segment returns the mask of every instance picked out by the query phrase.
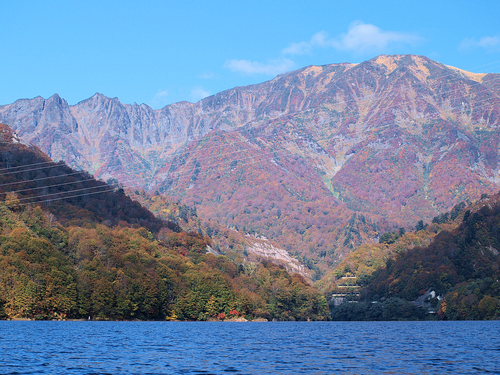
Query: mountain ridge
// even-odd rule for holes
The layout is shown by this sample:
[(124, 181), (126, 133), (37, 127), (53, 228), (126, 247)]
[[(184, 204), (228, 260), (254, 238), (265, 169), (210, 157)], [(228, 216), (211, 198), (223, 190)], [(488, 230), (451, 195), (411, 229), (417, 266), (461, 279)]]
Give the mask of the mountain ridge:
[(394, 228), (411, 226), (420, 219), (429, 219), (465, 199), (477, 199), (481, 194), (497, 191), (499, 184), (499, 131), (500, 107), (498, 74), (477, 74), (446, 66), (422, 56), (408, 55), (382, 55), (358, 64), (346, 63), (307, 67), (281, 75), (263, 83), (226, 90), (195, 103), (179, 102), (155, 111), (144, 104), (124, 105), (99, 93), (71, 107), (57, 95), (46, 100), (20, 101), (0, 108), (0, 119), (50, 155), (75, 167), (87, 170), (102, 179), (114, 178), (131, 187), (138, 186), (165, 194), (197, 206), (200, 213), (225, 225), (259, 233), (275, 240), (294, 255), (307, 257), (324, 270), (340, 260), (359, 244), (377, 240), (380, 233)]

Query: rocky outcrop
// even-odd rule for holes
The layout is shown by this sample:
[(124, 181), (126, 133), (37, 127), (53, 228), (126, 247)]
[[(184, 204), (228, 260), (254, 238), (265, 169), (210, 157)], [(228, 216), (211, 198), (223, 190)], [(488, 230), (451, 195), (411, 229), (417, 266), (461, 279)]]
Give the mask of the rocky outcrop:
[(253, 241), (250, 246), (246, 247), (247, 252), (261, 260), (267, 259), (271, 260), (275, 263), (284, 265), (288, 271), (293, 273), (297, 273), (307, 278), (311, 278), (310, 272), (301, 264), (295, 259), (290, 256), (288, 252), (283, 249), (278, 248), (274, 246), (264, 239), (259, 241)]

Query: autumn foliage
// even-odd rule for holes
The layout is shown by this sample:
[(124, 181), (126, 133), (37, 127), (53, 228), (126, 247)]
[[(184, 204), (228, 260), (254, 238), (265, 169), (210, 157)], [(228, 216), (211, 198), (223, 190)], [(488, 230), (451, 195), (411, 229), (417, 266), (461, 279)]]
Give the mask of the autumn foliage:
[(185, 232), (176, 222), (182, 221), (183, 212), (177, 212), (169, 218), (176, 221), (161, 220), (124, 194), (123, 190), (95, 180), (85, 173), (77, 172), (62, 164), (53, 163), (40, 152), (21, 144), (12, 144), (8, 142), (13, 136), (6, 127), (1, 133), (6, 139), (0, 147), (2, 162), (0, 198), (0, 317), (6, 319), (53, 319), (180, 320), (205, 320), (237, 317), (291, 320), (325, 319), (329, 316), (326, 299), (304, 280), (273, 264), (237, 263), (225, 257), (206, 253), (211, 239), (195, 231)]
[[(347, 257), (332, 274), (330, 279), (335, 287), (333, 293), (344, 292), (349, 288), (345, 286), (346, 275), (356, 275), (357, 295), (354, 299), (359, 303), (340, 305), (332, 309), (334, 319), (346, 320), (376, 320), (384, 318), (399, 319), (497, 319), (500, 315), (500, 259), (499, 255), (500, 243), (500, 194), (489, 197), (484, 194), (482, 199), (470, 205), (460, 204), (454, 207), (451, 211), (435, 217), (429, 225), (417, 223), (415, 231), (405, 234), (391, 244), (383, 243), (371, 246), (364, 245)], [(394, 312), (389, 314), (391, 308)]]

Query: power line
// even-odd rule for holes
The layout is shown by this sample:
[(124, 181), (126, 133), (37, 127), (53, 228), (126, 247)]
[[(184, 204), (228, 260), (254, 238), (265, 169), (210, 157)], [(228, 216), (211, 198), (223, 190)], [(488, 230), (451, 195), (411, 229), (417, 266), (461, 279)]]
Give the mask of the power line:
[[(94, 177), (87, 179), (68, 182), (58, 184), (41, 186), (37, 187), (29, 188), (18, 190), (9, 191), (9, 193), (16, 193), (16, 194), (21, 192), (45, 189), (63, 186), (74, 184), (79, 184), (85, 182), (93, 181), (97, 181)], [(32, 181), (21, 181), (23, 182), (18, 182), (21, 184), (25, 184)]]
[[(55, 176), (51, 176), (33, 179), (20, 181), (1, 184), (0, 183), (0, 188), (5, 186), (18, 185), (24, 183), (34, 182), (46, 180), (51, 179), (59, 178), (77, 175), (84, 175), (88, 172), (82, 171), (75, 171), (75, 172), (64, 174), (59, 175)], [(71, 169), (71, 167), (66, 167)]]

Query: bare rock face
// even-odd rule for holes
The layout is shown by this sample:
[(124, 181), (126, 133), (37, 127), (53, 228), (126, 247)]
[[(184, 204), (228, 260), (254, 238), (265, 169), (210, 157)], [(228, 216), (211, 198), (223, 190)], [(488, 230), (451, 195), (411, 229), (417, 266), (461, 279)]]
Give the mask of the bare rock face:
[(182, 102), (154, 110), (145, 105), (129, 105), (98, 94), (71, 107), (60, 97), (24, 99), (0, 108), (0, 121), (9, 125), (23, 138), (37, 145), (52, 158), (89, 171), (100, 179), (116, 178), (126, 185), (170, 195), (198, 207), (198, 213), (245, 232), (262, 234), (278, 243), (300, 259), (304, 255), (313, 260), (309, 267), (332, 265), (360, 243), (374, 241), (383, 230), (412, 226), (420, 219), (427, 220), (463, 200), (478, 198), (482, 194), (499, 190), (500, 87), (498, 74), (474, 74), (441, 64), (422, 56), (395, 55), (378, 57), (359, 64), (338, 64), (308, 67), (282, 75), (261, 84), (227, 90), (194, 104)]

